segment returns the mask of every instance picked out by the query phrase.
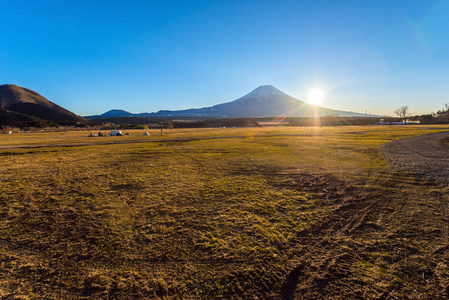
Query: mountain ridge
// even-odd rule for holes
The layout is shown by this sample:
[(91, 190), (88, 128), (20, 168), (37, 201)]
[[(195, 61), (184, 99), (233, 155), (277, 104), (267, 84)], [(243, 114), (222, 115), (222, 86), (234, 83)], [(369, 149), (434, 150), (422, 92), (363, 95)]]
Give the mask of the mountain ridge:
[[(128, 113), (121, 116), (150, 117), (199, 117), (222, 118), (254, 118), (277, 117), (320, 117), (329, 116), (352, 117), (361, 117), (365, 114), (346, 111), (336, 110), (312, 105), (297, 99), (285, 93), (271, 85), (262, 85), (247, 94), (232, 101), (227, 102), (208, 107), (177, 110), (159, 110), (159, 112), (131, 114)], [(98, 116), (89, 116), (85, 118), (107, 118), (103, 116), (111, 111)], [(120, 117), (118, 114), (114, 117)]]

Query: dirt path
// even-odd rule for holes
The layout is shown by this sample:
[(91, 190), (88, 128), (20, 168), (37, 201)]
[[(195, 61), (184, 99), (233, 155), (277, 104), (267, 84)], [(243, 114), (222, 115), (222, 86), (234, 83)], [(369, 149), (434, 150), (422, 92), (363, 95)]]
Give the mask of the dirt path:
[(395, 168), (401, 171), (414, 173), (420, 176), (426, 177), (449, 184), (449, 147), (442, 141), (449, 136), (449, 131), (434, 133), (406, 139), (397, 140), (383, 145), (381, 148), (387, 161)]
[[(281, 290), (281, 298), (286, 300), (323, 299), (449, 299), (449, 247), (447, 238), (449, 234), (449, 179), (449, 148), (442, 140), (449, 137), (449, 131), (394, 141), (383, 145), (382, 150), (389, 163), (400, 172), (375, 176), (349, 189), (335, 182), (335, 191), (342, 192), (334, 194), (327, 192), (328, 197), (318, 204), (329, 208), (329, 215), (318, 222), (302, 235), (298, 237), (298, 257), (286, 277)], [(436, 181), (420, 180), (401, 172), (410, 172), (419, 176), (435, 179)], [(330, 191), (329, 186), (322, 190)]]

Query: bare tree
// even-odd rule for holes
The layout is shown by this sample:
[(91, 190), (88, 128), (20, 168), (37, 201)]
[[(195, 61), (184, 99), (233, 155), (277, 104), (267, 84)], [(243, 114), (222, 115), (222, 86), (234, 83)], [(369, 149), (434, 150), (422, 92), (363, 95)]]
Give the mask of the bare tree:
[(406, 124), (407, 119), (410, 117), (410, 112), (408, 106), (402, 106), (394, 111), (395, 114), (399, 116), (399, 117), (403, 119), (404, 123)]

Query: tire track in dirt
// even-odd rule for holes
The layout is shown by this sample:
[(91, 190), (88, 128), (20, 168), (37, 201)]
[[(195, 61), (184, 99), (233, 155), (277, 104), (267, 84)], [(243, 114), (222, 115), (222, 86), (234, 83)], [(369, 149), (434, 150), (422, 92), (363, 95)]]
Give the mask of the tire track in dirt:
[[(380, 199), (370, 193), (361, 195), (357, 192), (346, 199), (341, 199), (324, 204), (334, 211), (327, 218), (313, 227), (303, 240), (302, 244), (307, 245), (303, 255), (298, 261), (296, 266), (287, 275), (281, 289), (281, 298), (286, 300), (303, 299), (325, 299), (329, 292), (328, 288), (332, 285), (340, 285), (340, 292), (347, 292), (359, 284), (351, 279), (351, 268), (367, 246), (363, 244), (363, 239), (355, 238), (361, 233), (365, 235), (371, 232), (382, 232), (384, 227), (376, 224), (381, 212), (378, 208), (385, 205), (388, 200)], [(351, 247), (357, 247), (358, 251), (350, 250)], [(349, 299), (355, 294), (348, 294)], [(372, 234), (377, 237), (377, 233)]]
[[(449, 248), (446, 243), (449, 230), (447, 223), (449, 212), (447, 189), (449, 173), (449, 147), (443, 141), (449, 137), (449, 130), (391, 142), (382, 146), (382, 152), (387, 160), (398, 173), (387, 173), (375, 176), (370, 185), (361, 184), (353, 192), (349, 191), (345, 192), (345, 196), (336, 203), (322, 203), (330, 209), (330, 215), (310, 229), (301, 241), (303, 248), (294, 266), (288, 273), (282, 286), (280, 295), (282, 299), (323, 299), (327, 298), (390, 299), (447, 299), (449, 295), (449, 279), (446, 267), (449, 262)], [(414, 180), (402, 172), (407, 172), (418, 176), (432, 179), (432, 181)]]
[[(281, 299), (291, 300), (298, 299), (445, 299), (449, 296), (449, 280), (445, 267), (448, 263), (449, 251), (447, 244), (447, 236), (449, 229), (447, 225), (448, 197), (441, 191), (441, 201), (436, 201), (435, 197), (427, 193), (423, 185), (423, 194), (406, 193), (402, 190), (395, 191), (394, 186), (399, 183), (396, 179), (382, 182), (383, 186), (393, 185), (390, 191), (382, 194), (363, 186), (334, 203), (323, 204), (332, 210), (329, 216), (311, 228), (298, 243), (302, 245), (299, 257), (294, 266), (286, 276), (280, 292)], [(420, 210), (425, 205), (426, 212)]]
[(384, 156), (391, 166), (400, 171), (413, 173), (419, 176), (426, 177), (448, 184), (449, 184), (449, 147), (444, 143), (444, 139), (449, 138), (449, 131), (423, 135), (411, 138), (398, 140), (382, 145), (381, 148)]

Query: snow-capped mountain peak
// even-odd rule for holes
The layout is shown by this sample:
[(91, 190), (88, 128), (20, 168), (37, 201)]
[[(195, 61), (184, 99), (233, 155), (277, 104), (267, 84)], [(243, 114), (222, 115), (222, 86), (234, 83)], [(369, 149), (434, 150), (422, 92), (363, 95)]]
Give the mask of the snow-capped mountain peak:
[(260, 101), (258, 102), (263, 102), (263, 99), (271, 98), (271, 97), (283, 95), (284, 97), (286, 94), (271, 85), (262, 85), (257, 88), (244, 96), (234, 101), (235, 102), (250, 98), (256, 98)]
[(309, 117), (337, 115), (342, 116), (362, 116), (362, 114), (342, 111), (338, 111), (316, 106), (312, 110), (312, 106), (285, 93), (270, 85), (264, 85), (259, 87), (247, 94), (233, 101), (223, 103), (208, 107), (187, 109), (175, 111), (162, 110), (158, 112), (149, 114), (139, 114), (133, 116), (148, 117), (194, 117), (227, 118), (256, 118), (279, 117)]

